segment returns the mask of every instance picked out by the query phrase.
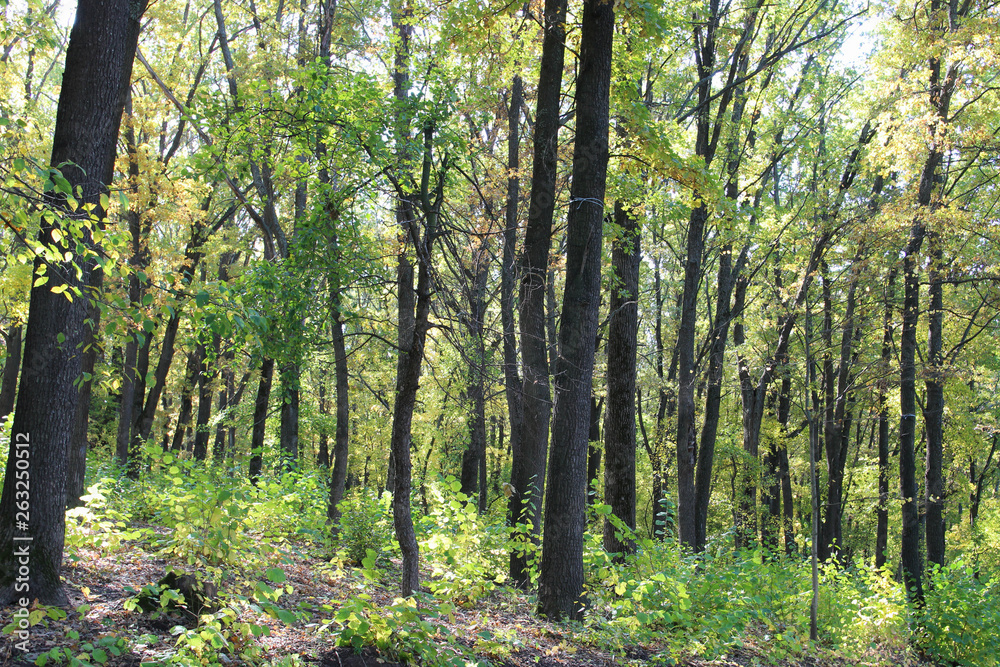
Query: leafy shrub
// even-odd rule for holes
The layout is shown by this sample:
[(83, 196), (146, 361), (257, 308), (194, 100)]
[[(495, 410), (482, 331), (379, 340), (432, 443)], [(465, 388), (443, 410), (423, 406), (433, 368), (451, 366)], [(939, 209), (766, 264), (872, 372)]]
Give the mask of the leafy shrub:
[(430, 667), (467, 667), (480, 664), (474, 657), (466, 654), (466, 649), (448, 627), (436, 621), (444, 616), (452, 616), (454, 609), (449, 603), (442, 603), (423, 595), (420, 608), (414, 598), (396, 598), (390, 607), (378, 607), (366, 593), (345, 602), (333, 619), (324, 622), (324, 627), (333, 629), (337, 636), (339, 645), (353, 647), (357, 652), (369, 645), (394, 660), (413, 662)]
[(66, 522), (65, 545), (68, 557), (72, 560), (79, 560), (79, 548), (90, 548), (104, 552), (113, 552), (119, 550), (126, 541), (138, 539), (149, 533), (144, 530), (128, 530), (128, 516), (117, 508), (117, 504), (109, 504), (107, 486), (109, 482), (113, 484), (114, 480), (103, 479), (88, 489), (88, 493), (81, 498), (85, 505), (69, 509), (66, 513)]
[(973, 570), (960, 560), (940, 568), (935, 566), (930, 572), (928, 591), (925, 596), (925, 607), (917, 616), (920, 642), (930, 656), (939, 660), (953, 662), (970, 667), (991, 667), (997, 664), (997, 658), (1000, 654), (1000, 636), (996, 633), (1000, 625), (1000, 580), (996, 575), (985, 581), (976, 577)]
[(824, 565), (822, 570), (819, 615), (820, 630), (824, 638), (838, 647), (849, 648), (876, 645), (886, 648), (902, 649), (906, 646), (909, 632), (907, 621), (907, 605), (903, 588), (892, 579), (889, 571), (880, 571), (861, 561), (848, 568), (841, 568), (832, 563)]
[(500, 518), (479, 514), (475, 505), (468, 497), (460, 493), (461, 484), (450, 475), (439, 483), (429, 485), (432, 501), (429, 514), (420, 518), (417, 528), (423, 540), (421, 553), (432, 570), (433, 578), (427, 583), (433, 593), (461, 603), (471, 603), (489, 594), (506, 579), (507, 558), (511, 547), (508, 537), (508, 530)]
[(337, 540), (347, 559), (356, 564), (360, 564), (370, 549), (380, 556), (391, 548), (393, 534), (391, 508), (391, 495), (387, 492), (380, 494), (367, 489), (349, 492), (339, 506), (341, 517)]

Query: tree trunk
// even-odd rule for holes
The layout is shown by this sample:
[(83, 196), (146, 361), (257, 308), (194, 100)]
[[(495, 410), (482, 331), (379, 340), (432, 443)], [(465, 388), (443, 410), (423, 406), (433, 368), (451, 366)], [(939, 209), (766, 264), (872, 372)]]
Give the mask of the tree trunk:
[[(48, 267), (49, 283), (31, 288), (21, 384), (19, 388), (0, 509), (0, 606), (16, 602), (26, 608), (32, 599), (51, 606), (68, 604), (60, 579), (64, 535), (64, 521), (67, 460), (78, 399), (75, 383), (80, 378), (82, 359), (79, 349), (84, 340), (89, 299), (78, 293), (72, 301), (50, 290), (69, 277), (68, 288), (86, 288), (95, 264), (91, 258), (79, 258), (81, 277), (70, 263)], [(57, 113), (50, 164), (62, 167), (63, 175), (73, 188), (81, 187), (79, 204), (95, 204), (98, 217), (104, 216), (99, 203), (112, 179), (118, 133), (145, 2), (138, 0), (80, 1), (70, 37)], [(40, 241), (60, 247), (53, 237), (53, 224), (44, 223), (40, 232)], [(18, 481), (30, 481), (30, 500), (16, 499)], [(46, 266), (38, 259), (35, 270)], [(28, 561), (24, 574), (18, 569)], [(65, 204), (53, 197), (53, 205)], [(26, 503), (23, 511), (18, 501)]]
[(722, 250), (719, 259), (715, 328), (710, 334), (708, 385), (705, 402), (705, 415), (701, 438), (698, 449), (694, 483), (695, 537), (694, 548), (699, 551), (704, 549), (707, 539), (707, 520), (710, 498), (715, 446), (721, 414), (725, 351), (728, 339), (728, 334), (733, 315), (731, 303), (735, 285), (747, 257), (747, 246), (741, 253), (736, 265), (732, 266), (732, 247), (728, 243)]
[[(605, 472), (604, 481), (604, 497), (613, 514), (634, 531), (636, 527), (636, 484), (635, 461), (636, 437), (636, 358), (637, 354), (639, 270), (641, 258), (640, 243), (641, 235), (637, 218), (619, 202), (615, 203), (615, 221), (621, 231), (621, 237), (614, 240), (612, 251), (612, 263), (615, 287), (610, 296), (610, 317), (608, 325), (607, 358), (607, 406), (604, 425)], [(635, 544), (633, 540), (618, 536), (614, 526), (606, 520), (603, 533), (603, 543), (605, 550), (611, 553), (635, 553)]]
[(317, 396), (318, 402), (317, 409), (322, 421), (319, 427), (319, 439), (317, 459), (317, 465), (322, 469), (326, 469), (330, 467), (329, 444), (328, 432), (325, 420), (329, 413), (326, 397), (326, 372), (321, 370), (317, 388)]
[(96, 333), (99, 329), (101, 311), (97, 303), (103, 284), (103, 271), (96, 267), (91, 274), (90, 284), (91, 296), (94, 302), (89, 304), (82, 351), (81, 381), (79, 387), (79, 401), (76, 408), (72, 438), (67, 452), (68, 462), (68, 469), (66, 485), (66, 508), (76, 507), (81, 504), (80, 498), (84, 495), (85, 485), (87, 452), (89, 445), (88, 437), (90, 417), (90, 408), (93, 386), (93, 374), (99, 350)]
[(902, 502), (901, 555), (902, 570), (908, 598), (919, 603), (923, 602), (922, 572), (923, 567), (920, 549), (920, 534), (919, 503), (916, 475), (915, 443), (916, 431), (916, 368), (915, 363), (917, 343), (916, 333), (919, 317), (920, 286), (919, 281), (919, 253), (925, 234), (924, 226), (915, 222), (912, 226), (904, 257), (904, 295), (902, 325), (899, 348), (900, 362), (900, 401), (901, 417), (899, 435), (899, 453), (900, 487)]
[(17, 324), (10, 327), (4, 335), (4, 340), (6, 351), (2, 382), (0, 386), (0, 424), (14, 410), (18, 377), (20, 372), (23, 325)]
[(609, 101), (614, 25), (613, 3), (596, 0), (584, 0), (577, 85), (577, 127), (568, 218), (566, 279), (559, 333), (559, 355), (554, 375), (556, 384), (551, 461), (548, 476), (538, 601), (538, 613), (552, 619), (582, 618), (583, 570), (583, 541), (586, 495), (586, 463), (591, 387), (600, 300), (602, 233), (608, 154)]
[[(522, 381), (519, 373), (514, 291), (518, 279), (515, 260), (518, 227), (520, 150), (520, 109), (523, 102), (523, 84), (520, 76), (515, 76), (512, 83), (510, 102), (508, 109), (508, 175), (501, 271), (500, 300), (501, 321), (503, 332), (503, 368), (505, 392), (510, 428), (509, 446), (512, 462), (521, 459), (521, 438), (524, 427), (524, 414), (522, 400)], [(514, 500), (512, 495), (507, 519), (511, 524)]]
[[(468, 403), (469, 446), (463, 455), (461, 475), (461, 492), (476, 501), (480, 512), (485, 512), (486, 487), (480, 483), (481, 472), (485, 462), (486, 450), (486, 349), (484, 335), (484, 322), (487, 306), (486, 298), (488, 271), (487, 247), (483, 245), (478, 256), (473, 259), (474, 268), (466, 270), (466, 278), (469, 285), (467, 312), (463, 317), (472, 346), (466, 392)], [(478, 500), (474, 497), (478, 489)]]
[[(556, 190), (559, 118), (563, 67), (567, 0), (544, 0), (544, 34), (537, 92), (537, 102), (533, 142), (534, 147), (531, 191), (524, 247), (520, 292), (520, 329), (523, 381), (522, 392), (523, 428), (518, 438), (520, 451), (516, 452), (512, 463), (509, 511), (511, 526), (528, 524), (530, 533), (536, 540), (541, 524), (541, 511), (546, 470), (551, 402), (546, 336), (545, 297)], [(528, 584), (527, 551), (515, 549), (510, 556), (510, 576), (515, 585), (523, 587)]]
[(210, 433), (208, 423), (211, 416), (211, 408), (213, 395), (212, 388), (212, 381), (214, 373), (209, 366), (211, 361), (218, 363), (221, 341), (220, 336), (213, 336), (213, 354), (210, 360), (206, 352), (206, 347), (203, 343), (199, 347), (201, 355), (197, 380), (199, 400), (194, 439), (193, 456), (195, 460), (202, 461), (207, 458)]
[(253, 423), (250, 446), (249, 477), (254, 486), (258, 483), (262, 470), (262, 465), (268, 408), (273, 379), (274, 363), (273, 358), (263, 358), (261, 365), (258, 388), (255, 400)]
[[(601, 435), (601, 415), (603, 410), (604, 396), (598, 400), (592, 391), (590, 401), (591, 408), (589, 416), (586, 485), (588, 506), (597, 500), (599, 494), (598, 481), (602, 458)], [(598, 339), (594, 348), (599, 348), (600, 340)]]
[[(828, 481), (826, 510), (818, 556), (823, 560), (839, 553), (842, 547), (842, 530), (844, 477), (850, 432), (850, 418), (847, 408), (850, 398), (850, 388), (853, 378), (851, 371), (854, 357), (856, 293), (860, 273), (861, 253), (860, 248), (853, 261), (841, 333), (840, 354), (836, 375), (833, 371), (832, 361), (828, 363), (827, 419), (824, 431), (827, 457), (827, 477)], [(829, 301), (829, 285), (824, 275), (824, 298), (827, 317), (825, 325), (829, 343), (832, 343), (832, 305)], [(827, 353), (832, 360), (832, 344)]]
[(184, 450), (184, 440), (190, 424), (193, 407), (193, 393), (197, 380), (204, 351), (204, 346), (200, 344), (194, 350), (188, 353), (184, 382), (181, 388), (180, 410), (172, 441), (171, 450), (177, 452)]
[(299, 381), (299, 367), (297, 363), (290, 363), (280, 368), (281, 392), (281, 399), (279, 443), (283, 469), (290, 470), (297, 466), (299, 451), (299, 402), (300, 398)]
[(336, 528), (340, 520), (339, 504), (343, 499), (346, 487), (349, 457), (349, 422), (350, 418), (349, 381), (343, 317), (341, 313), (339, 284), (331, 293), (331, 307), (333, 311), (332, 338), (335, 362), (336, 406), (336, 427), (333, 454), (333, 464), (330, 474), (330, 494), (327, 513), (330, 524)]
[(930, 232), (927, 239), (929, 247), (928, 284), (928, 332), (927, 365), (924, 372), (925, 380), (925, 402), (923, 412), (926, 437), (925, 471), (926, 545), (928, 562), (941, 566), (945, 565), (945, 536), (943, 460), (943, 421), (945, 401), (944, 389), (945, 375), (942, 347), (943, 339), (943, 296), (942, 273), (945, 269), (938, 235)]

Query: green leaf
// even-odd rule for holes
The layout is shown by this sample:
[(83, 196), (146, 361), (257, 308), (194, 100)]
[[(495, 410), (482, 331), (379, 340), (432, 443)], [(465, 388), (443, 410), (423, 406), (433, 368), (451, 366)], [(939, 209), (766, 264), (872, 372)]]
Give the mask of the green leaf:
[(273, 567), (266, 570), (266, 576), (270, 581), (274, 583), (279, 584), (283, 583), (286, 579), (286, 574), (279, 568)]

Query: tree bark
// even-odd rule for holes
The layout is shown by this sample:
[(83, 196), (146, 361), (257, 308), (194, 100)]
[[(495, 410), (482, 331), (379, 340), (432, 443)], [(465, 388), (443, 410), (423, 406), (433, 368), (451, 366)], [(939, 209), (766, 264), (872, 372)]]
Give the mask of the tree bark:
[(925, 509), (927, 562), (943, 566), (945, 562), (945, 540), (946, 530), (944, 512), (943, 437), (943, 422), (945, 402), (944, 385), (946, 379), (942, 349), (943, 343), (943, 294), (942, 273), (946, 268), (943, 263), (943, 255), (937, 233), (928, 233), (929, 256), (928, 275), (928, 332), (927, 365), (924, 372), (925, 380), (925, 397), (923, 413), (926, 437), (925, 470)]
[(9, 414), (14, 411), (18, 377), (20, 372), (23, 325), (15, 324), (3, 334), (6, 351), (2, 382), (0, 386), (0, 422), (6, 419)]
[(272, 358), (267, 357), (262, 360), (254, 409), (253, 422), (250, 446), (249, 477), (254, 486), (258, 483), (262, 470), (263, 453), (269, 402), (273, 378), (274, 362)]
[(538, 604), (538, 613), (553, 619), (582, 618), (583, 570), (583, 542), (586, 496), (586, 463), (591, 387), (600, 302), (602, 231), (608, 156), (609, 100), (615, 13), (612, 2), (584, 0), (576, 96), (577, 106), (573, 171), (567, 227), (567, 256), (566, 279), (559, 333), (559, 355), (554, 375), (556, 384), (551, 461), (548, 474)]
[[(608, 326), (607, 357), (607, 406), (604, 425), (605, 472), (604, 483), (604, 497), (613, 514), (634, 531), (636, 527), (636, 473), (635, 469), (636, 429), (636, 382), (639, 270), (641, 258), (640, 241), (641, 237), (638, 220), (620, 201), (615, 203), (615, 221), (621, 231), (621, 236), (614, 241), (612, 250), (613, 288), (610, 298), (610, 316)], [(618, 536), (617, 529), (606, 520), (603, 532), (603, 544), (606, 551), (620, 554), (635, 553), (635, 540)]]
[(920, 286), (919, 281), (919, 255), (925, 234), (923, 226), (916, 222), (911, 227), (909, 240), (904, 251), (904, 295), (902, 321), (899, 349), (900, 361), (900, 402), (901, 416), (899, 434), (899, 454), (900, 488), (902, 500), (901, 561), (903, 576), (908, 598), (919, 603), (923, 602), (922, 572), (923, 566), (920, 550), (920, 526), (916, 477), (915, 441), (916, 433), (916, 369), (915, 362), (917, 343), (916, 333), (919, 317)]
[(77, 405), (71, 441), (67, 452), (68, 464), (66, 487), (66, 508), (72, 508), (81, 505), (80, 498), (84, 495), (90, 416), (90, 409), (93, 387), (93, 374), (99, 350), (97, 337), (95, 333), (99, 328), (101, 311), (97, 303), (103, 284), (103, 271), (96, 267), (91, 274), (88, 299), (94, 300), (89, 305), (82, 349), (81, 381), (79, 387), (79, 401)]
[(299, 378), (300, 369), (298, 363), (293, 362), (285, 365), (280, 369), (281, 391), (281, 400), (279, 442), (283, 469), (290, 470), (297, 466), (299, 451), (299, 403), (300, 399)]
[[(537, 93), (537, 102), (533, 141), (534, 151), (531, 189), (520, 286), (520, 329), (523, 381), (522, 389), (523, 429), (517, 438), (520, 449), (512, 461), (509, 513), (511, 526), (530, 525), (529, 533), (536, 539), (541, 525), (541, 512), (546, 470), (551, 402), (546, 334), (545, 297), (556, 190), (560, 101), (563, 70), (567, 0), (544, 0), (544, 33)], [(510, 556), (510, 576), (515, 585), (523, 587), (528, 584), (527, 552), (516, 548)]]
[[(60, 579), (65, 526), (64, 521), (67, 460), (78, 399), (74, 383), (80, 378), (88, 299), (77, 293), (72, 301), (50, 289), (64, 283), (70, 289), (86, 288), (95, 264), (91, 258), (79, 258), (81, 277), (71, 263), (49, 266), (49, 283), (31, 288), (23, 365), (0, 507), (0, 606), (16, 601), (26, 607), (31, 599), (50, 605), (68, 604)], [(79, 202), (95, 204), (98, 217), (102, 217), (101, 200), (112, 179), (118, 134), (145, 2), (141, 0), (80, 0), (70, 38), (59, 101), (50, 164), (61, 168), (70, 186), (81, 188)], [(52, 234), (55, 225), (44, 223), (40, 232), (40, 241), (61, 247)], [(16, 495), (19, 481), (30, 483), (30, 501)], [(51, 202), (73, 215), (55, 196)], [(23, 559), (30, 561), (22, 575)], [(35, 270), (44, 268), (38, 259)], [(17, 502), (26, 502), (24, 511)]]
[[(516, 461), (521, 458), (521, 438), (524, 426), (524, 415), (522, 399), (522, 382), (518, 368), (518, 354), (514, 291), (517, 282), (516, 257), (520, 179), (520, 109), (523, 102), (523, 84), (520, 76), (515, 75), (512, 84), (508, 109), (508, 175), (501, 268), (500, 305), (503, 342), (503, 365), (504, 383), (510, 429), (509, 443), (511, 460)], [(512, 525), (513, 510), (514, 496), (511, 496), (511, 505), (508, 509), (508, 523)]]

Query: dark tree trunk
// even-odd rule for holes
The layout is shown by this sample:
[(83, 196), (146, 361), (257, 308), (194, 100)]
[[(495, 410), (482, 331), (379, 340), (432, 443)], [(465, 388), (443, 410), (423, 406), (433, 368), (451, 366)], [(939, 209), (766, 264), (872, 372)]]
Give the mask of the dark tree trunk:
[(349, 456), (349, 426), (350, 414), (348, 369), (343, 320), (341, 312), (339, 286), (331, 297), (333, 314), (332, 339), (335, 359), (336, 407), (336, 427), (333, 454), (333, 464), (330, 475), (330, 497), (328, 505), (328, 515), (331, 525), (336, 526), (340, 523), (339, 504), (343, 499), (346, 487)]
[(133, 430), (134, 434), (128, 457), (128, 476), (134, 479), (138, 478), (142, 447), (150, 437), (155, 416), (156, 408), (164, 388), (175, 351), (176, 336), (179, 326), (181, 313), (179, 309), (175, 308), (165, 327), (164, 335), (159, 358), (154, 374), (154, 382), (148, 393), (145, 402), (136, 419), (136, 424)]
[(822, 561), (838, 554), (843, 547), (842, 532), (844, 477), (850, 432), (850, 417), (847, 409), (850, 398), (850, 386), (853, 380), (851, 371), (854, 359), (856, 292), (860, 274), (861, 250), (854, 259), (843, 319), (838, 366), (835, 375), (832, 360), (832, 305), (830, 301), (829, 284), (824, 275), (825, 336), (830, 344), (827, 353), (827, 390), (826, 423), (824, 429), (828, 480), (826, 509), (818, 555)]
[[(520, 151), (520, 109), (523, 102), (523, 85), (520, 76), (515, 76), (512, 83), (510, 103), (508, 109), (508, 174), (501, 272), (500, 299), (501, 320), (503, 332), (503, 374), (510, 429), (509, 445), (511, 458), (516, 461), (521, 458), (521, 438), (524, 426), (522, 398), (522, 381), (519, 373), (514, 291), (517, 283), (516, 250), (518, 223)], [(510, 522), (513, 510), (514, 496), (507, 516)]]
[(922, 576), (923, 566), (920, 550), (920, 534), (919, 503), (916, 475), (915, 442), (916, 434), (916, 369), (915, 365), (920, 294), (919, 255), (926, 231), (920, 223), (913, 223), (904, 257), (904, 295), (902, 325), (899, 348), (900, 360), (900, 401), (901, 417), (899, 435), (900, 488), (902, 501), (901, 564), (908, 597), (922, 604), (923, 598)]
[(211, 416), (212, 394), (212, 381), (214, 373), (210, 367), (210, 362), (218, 363), (221, 341), (218, 336), (213, 336), (213, 353), (211, 360), (206, 353), (206, 347), (203, 343), (199, 348), (201, 355), (197, 380), (199, 399), (194, 438), (193, 455), (194, 460), (202, 461), (207, 458), (210, 433), (208, 423)]
[(18, 324), (11, 326), (4, 335), (4, 340), (6, 351), (2, 382), (0, 386), (0, 422), (6, 419), (9, 414), (14, 411), (18, 377), (20, 372), (23, 325)]
[(880, 363), (880, 378), (878, 384), (879, 421), (878, 426), (878, 489), (879, 497), (877, 513), (875, 564), (878, 569), (885, 565), (887, 558), (889, 507), (889, 444), (890, 434), (888, 400), (889, 378), (893, 352), (894, 307), (896, 270), (892, 269), (887, 278), (884, 304), (883, 335)]
[(229, 417), (230, 403), (234, 400), (235, 380), (232, 365), (234, 358), (233, 350), (228, 350), (223, 354), (222, 361), (224, 367), (222, 374), (222, 385), (218, 394), (218, 420), (213, 448), (213, 460), (218, 463), (224, 461), (227, 454), (230, 450), (228, 434), (229, 430), (230, 416)]
[[(68, 604), (60, 579), (63, 546), (67, 453), (71, 440), (79, 393), (73, 384), (80, 378), (88, 299), (77, 293), (72, 301), (50, 289), (69, 280), (68, 288), (86, 288), (95, 264), (91, 258), (80, 258), (81, 277), (70, 264), (48, 266), (49, 283), (31, 288), (21, 384), (19, 388), (0, 509), (0, 606), (16, 601), (26, 607), (32, 599), (51, 606)], [(97, 205), (96, 213), (101, 217), (100, 200), (112, 179), (118, 133), (145, 3), (140, 0), (80, 1), (70, 37), (58, 107), (50, 164), (61, 167), (71, 186), (81, 188), (79, 202)], [(15, 499), (19, 480), (30, 482), (30, 499), (23, 510)], [(41, 242), (58, 245), (52, 235), (53, 226), (45, 223), (40, 232)], [(31, 562), (23, 579), (18, 569), (24, 558)], [(45, 266), (38, 260), (35, 270)]]
[[(604, 397), (598, 399), (592, 392), (590, 402), (591, 407), (589, 415), (587, 462), (587, 474), (586, 478), (587, 498), (588, 505), (595, 503), (599, 495), (598, 482), (602, 456), (601, 437), (601, 416), (603, 411)], [(600, 341), (598, 340), (595, 347), (599, 347)]]
[[(517, 437), (520, 451), (516, 451), (512, 464), (509, 510), (511, 526), (530, 524), (530, 534), (537, 537), (541, 524), (541, 511), (546, 469), (551, 403), (548, 356), (546, 344), (545, 298), (556, 191), (560, 102), (563, 70), (567, 0), (545, 0), (544, 13), (545, 30), (537, 91), (537, 102), (533, 141), (534, 149), (530, 200), (525, 237), (520, 292), (520, 329), (523, 381), (522, 391), (523, 429)], [(528, 585), (527, 551), (514, 549), (510, 559), (510, 576), (516, 586)]]
[(322, 421), (319, 427), (319, 439), (317, 459), (317, 465), (322, 469), (329, 468), (330, 464), (329, 447), (329, 439), (328, 432), (325, 420), (329, 413), (326, 397), (326, 373), (321, 370), (317, 390), (318, 405), (317, 406), (318, 412)]
[(487, 295), (488, 263), (485, 244), (481, 249), (479, 256), (473, 259), (474, 268), (465, 270), (468, 289), (467, 312), (463, 317), (471, 344), (466, 393), (468, 405), (469, 446), (463, 454), (461, 477), (461, 492), (477, 503), (480, 512), (485, 512), (486, 489), (480, 479), (486, 455), (486, 349), (484, 335), (484, 322), (487, 306)]
[(172, 441), (171, 450), (177, 452), (184, 450), (184, 440), (190, 424), (193, 408), (193, 393), (197, 380), (204, 351), (204, 346), (200, 344), (194, 350), (188, 353), (184, 382), (181, 388), (180, 410)]
[(282, 464), (285, 469), (292, 469), (297, 465), (299, 452), (299, 402), (300, 398), (299, 381), (299, 367), (297, 363), (291, 363), (282, 367), (280, 371), (281, 387), (281, 399), (279, 443), (282, 459)]
[[(701, 268), (704, 251), (704, 232), (708, 217), (707, 204), (703, 203), (692, 210), (689, 221), (686, 248), (681, 316), (677, 340), (679, 382), (677, 404), (677, 519), (681, 544), (690, 548), (697, 548), (695, 477), (697, 458), (697, 424), (695, 408), (695, 385), (697, 381), (695, 350), (698, 290), (702, 272)], [(699, 122), (699, 136), (702, 131)]]
[[(641, 236), (637, 218), (619, 202), (615, 204), (615, 221), (621, 231), (621, 237), (614, 240), (612, 251), (612, 264), (615, 286), (610, 297), (610, 319), (608, 325), (607, 358), (607, 407), (604, 426), (605, 471), (604, 480), (604, 497), (613, 514), (632, 530), (636, 529), (636, 480), (635, 463), (636, 435), (636, 358), (637, 354), (639, 270), (641, 258), (640, 243)], [(613, 553), (632, 553), (636, 550), (634, 540), (621, 538), (612, 524), (606, 521), (603, 533), (603, 544), (606, 551)]]
[[(424, 151), (420, 198), (424, 222), (423, 234), (419, 236), (416, 227), (411, 227), (409, 237), (415, 247), (417, 259), (417, 283), (415, 291), (412, 284), (400, 281), (400, 331), (401, 345), (395, 396), (391, 437), (391, 456), (395, 464), (395, 476), (393, 492), (393, 510), (394, 526), (402, 557), (401, 595), (409, 596), (420, 587), (419, 554), (411, 513), (412, 467), (410, 452), (412, 436), (411, 428), (429, 322), (431, 295), (431, 264), (433, 243), (437, 230), (437, 220), (443, 197), (444, 178), (442, 173), (434, 193), (428, 189), (432, 163), (433, 127), (427, 126), (424, 131)], [(411, 324), (409, 338), (404, 338), (404, 314)], [(414, 303), (414, 296), (416, 309), (407, 313), (402, 311), (404, 303)], [(403, 291), (410, 291), (410, 296), (404, 299)]]
[(708, 385), (705, 402), (705, 418), (698, 450), (694, 483), (695, 537), (694, 548), (699, 551), (704, 549), (707, 539), (707, 518), (710, 499), (715, 447), (721, 413), (725, 352), (730, 324), (733, 316), (731, 303), (734, 288), (747, 257), (747, 247), (742, 251), (734, 268), (732, 264), (732, 246), (727, 244), (723, 249), (719, 259), (715, 328), (710, 334)]
[(273, 378), (274, 362), (273, 358), (264, 358), (261, 363), (258, 388), (255, 401), (250, 447), (249, 478), (253, 484), (257, 484), (262, 471), (262, 466), (267, 417)]
[(96, 267), (91, 274), (89, 287), (93, 301), (89, 306), (82, 350), (83, 357), (81, 369), (82, 376), (79, 388), (79, 401), (76, 408), (72, 438), (67, 452), (68, 460), (68, 468), (66, 486), (66, 507), (69, 508), (81, 505), (80, 498), (84, 495), (90, 416), (90, 408), (93, 386), (93, 374), (99, 350), (97, 337), (95, 333), (99, 328), (101, 311), (97, 303), (103, 284), (103, 272)]
[[(134, 436), (135, 416), (142, 408), (142, 398), (145, 391), (144, 376), (148, 366), (148, 356), (152, 332), (146, 332), (144, 336), (142, 377), (139, 377), (140, 339), (137, 333), (131, 334), (126, 342), (119, 410), (119, 420), (116, 438), (115, 456), (119, 466), (128, 467), (130, 447)], [(137, 154), (138, 144), (133, 125), (128, 123), (125, 134), (128, 157), (128, 170), (131, 196), (136, 199), (129, 207), (126, 216), (130, 237), (130, 250), (128, 284), (129, 304), (134, 309), (140, 309), (143, 287), (139, 274), (148, 264), (150, 255), (143, 242), (143, 230), (142, 219), (138, 209), (138, 200), (140, 168)], [(131, 92), (126, 107), (131, 115)]]
[[(400, 191), (396, 204), (396, 220), (399, 227), (400, 250), (397, 261), (397, 292), (398, 306), (397, 341), (398, 351), (395, 393), (391, 434), (388, 485), (392, 492), (393, 522), (402, 557), (400, 591), (405, 598), (420, 587), (419, 550), (413, 527), (411, 508), (412, 479), (411, 444), (411, 425), (418, 387), (430, 306), (430, 249), (433, 238), (433, 221), (428, 220), (423, 239), (425, 246), (421, 249), (412, 193)], [(393, 9), (392, 27), (397, 39), (394, 58), (394, 94), (398, 107), (395, 123), (397, 159), (401, 165), (412, 156), (408, 145), (411, 137), (409, 119), (405, 111), (409, 102), (409, 75), (410, 41), (413, 33), (412, 12), (408, 6), (401, 11)], [(417, 286), (414, 290), (414, 268), (408, 253), (411, 246), (417, 251), (418, 269)], [(429, 176), (431, 155), (425, 153), (423, 171)], [(428, 255), (420, 257), (421, 250), (426, 250)], [(432, 139), (428, 128), (427, 144)]]
[(566, 279), (559, 333), (559, 355), (555, 371), (556, 392), (550, 465), (548, 475), (538, 601), (538, 612), (551, 619), (582, 618), (583, 586), (583, 542), (586, 496), (586, 463), (591, 387), (600, 302), (602, 231), (608, 155), (609, 99), (614, 28), (614, 4), (597, 0), (584, 0), (577, 85), (577, 127), (568, 218)]
[(945, 565), (945, 536), (943, 460), (943, 421), (945, 401), (944, 388), (945, 374), (942, 350), (943, 322), (943, 294), (942, 273), (945, 269), (939, 240), (936, 234), (928, 233), (929, 256), (928, 275), (928, 332), (927, 365), (924, 372), (925, 380), (925, 400), (923, 413), (926, 437), (925, 471), (926, 545), (928, 562), (941, 566)]
[[(792, 555), (796, 549), (794, 527), (794, 509), (789, 464), (787, 443), (790, 436), (788, 431), (791, 403), (791, 379), (789, 374), (786, 370), (783, 374), (778, 401), (778, 420), (780, 428), (781, 438), (777, 446), (779, 480), (781, 489), (782, 505), (782, 529), (784, 540), (784, 547), (786, 554)], [(787, 363), (787, 359), (782, 360)]]

